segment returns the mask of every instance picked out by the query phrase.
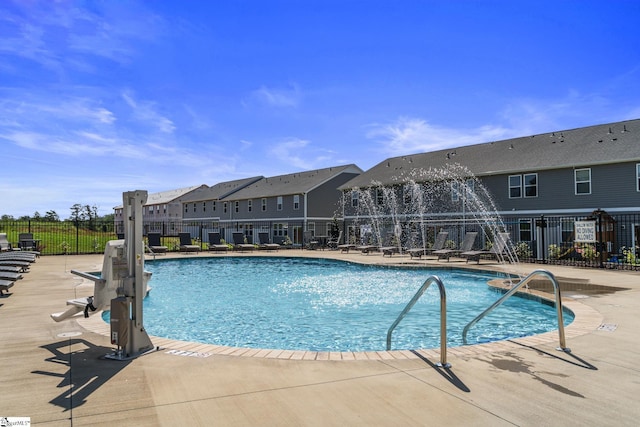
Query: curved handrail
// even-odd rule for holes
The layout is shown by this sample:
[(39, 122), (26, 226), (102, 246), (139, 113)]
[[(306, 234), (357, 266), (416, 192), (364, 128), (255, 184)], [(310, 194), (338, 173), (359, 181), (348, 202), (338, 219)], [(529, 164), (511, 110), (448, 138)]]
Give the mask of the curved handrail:
[(443, 282), (441, 280), (438, 276), (429, 276), (406, 306), (388, 330), (386, 339), (387, 351), (391, 350), (391, 342), (392, 332), (433, 282), (434, 282), (438, 285), (440, 293), (440, 317), (441, 347), (440, 358), (441, 362), (435, 365), (447, 368), (452, 367), (446, 361), (446, 294)]
[(462, 335), (464, 344), (467, 344), (467, 334), (469, 329), (490, 312), (501, 304), (519, 290), (523, 286), (529, 282), (534, 276), (541, 275), (546, 276), (551, 282), (554, 288), (555, 299), (555, 303), (557, 315), (559, 338), (559, 350), (567, 352), (572, 351), (566, 347), (564, 329), (562, 304), (560, 288), (554, 275), (546, 270), (540, 269), (534, 271), (527, 276), (484, 311), (465, 326)]

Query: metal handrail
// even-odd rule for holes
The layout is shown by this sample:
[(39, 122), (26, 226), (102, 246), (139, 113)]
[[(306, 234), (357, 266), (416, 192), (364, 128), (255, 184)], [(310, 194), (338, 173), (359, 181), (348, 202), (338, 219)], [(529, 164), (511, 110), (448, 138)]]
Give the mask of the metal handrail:
[(554, 275), (550, 271), (540, 269), (534, 271), (512, 288), (499, 299), (470, 322), (464, 327), (462, 335), (464, 344), (467, 344), (467, 336), (468, 330), (480, 320), (514, 294), (523, 286), (530, 282), (533, 277), (539, 275), (546, 276), (551, 282), (554, 288), (555, 299), (555, 303), (557, 315), (559, 339), (559, 347), (556, 349), (566, 352), (572, 351), (566, 347), (564, 330), (563, 313), (560, 287)]
[(446, 362), (446, 295), (444, 285), (439, 277), (435, 276), (430, 276), (423, 284), (406, 306), (395, 321), (388, 330), (386, 343), (388, 352), (391, 348), (391, 342), (392, 332), (410, 310), (424, 293), (430, 285), (434, 282), (438, 285), (440, 293), (440, 338), (441, 344), (440, 359), (441, 361), (435, 365), (442, 367), (449, 368), (452, 366)]

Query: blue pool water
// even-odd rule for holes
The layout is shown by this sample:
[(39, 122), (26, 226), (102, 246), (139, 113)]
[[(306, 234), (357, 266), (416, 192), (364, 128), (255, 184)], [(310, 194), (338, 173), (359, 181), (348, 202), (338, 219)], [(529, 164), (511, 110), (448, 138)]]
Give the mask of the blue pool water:
[[(368, 266), (333, 260), (275, 257), (216, 257), (160, 260), (144, 264), (153, 274), (150, 284), (152, 291), (144, 302), (144, 324), (149, 334), (173, 339), (239, 347), (324, 351), (373, 351), (386, 349), (386, 331), (429, 275), (437, 275), (444, 283), (447, 295), (447, 346), (462, 346), (462, 330), (466, 324), (502, 295), (489, 288), (486, 281), (500, 277), (494, 273), (472, 272), (459, 269), (415, 269)], [(555, 308), (535, 300), (512, 297), (468, 332), (468, 343), (479, 343), (535, 334), (557, 329)], [(440, 344), (439, 294), (437, 285), (432, 285), (393, 333), (392, 349), (438, 348)], [(567, 312), (564, 317), (566, 325), (573, 320), (573, 316)]]

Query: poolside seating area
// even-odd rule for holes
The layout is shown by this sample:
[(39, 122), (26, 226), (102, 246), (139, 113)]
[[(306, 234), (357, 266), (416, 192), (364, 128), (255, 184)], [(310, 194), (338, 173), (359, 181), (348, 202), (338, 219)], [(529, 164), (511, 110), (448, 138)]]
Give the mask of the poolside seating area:
[(35, 262), (38, 254), (34, 252), (22, 251), (5, 251), (0, 254), (0, 297), (4, 297), (9, 296), (5, 293), (16, 284), (16, 281), (21, 280), (28, 271), (31, 264)]
[(281, 248), (281, 245), (280, 245), (276, 243), (272, 243), (269, 238), (269, 233), (267, 232), (261, 232), (258, 234), (259, 238), (259, 247), (260, 249), (269, 250), (277, 250)]
[(232, 234), (234, 245), (234, 250), (241, 251), (252, 251), (256, 248), (255, 247), (254, 245), (245, 241), (245, 237), (244, 233), (240, 232), (235, 232)]
[(164, 245), (162, 245), (161, 240), (161, 233), (153, 233), (149, 232), (147, 236), (148, 242), (148, 248), (152, 254), (166, 254), (168, 247)]
[(208, 235), (208, 248), (209, 252), (227, 252), (229, 248), (228, 245), (222, 243), (221, 236), (219, 232), (209, 232)]

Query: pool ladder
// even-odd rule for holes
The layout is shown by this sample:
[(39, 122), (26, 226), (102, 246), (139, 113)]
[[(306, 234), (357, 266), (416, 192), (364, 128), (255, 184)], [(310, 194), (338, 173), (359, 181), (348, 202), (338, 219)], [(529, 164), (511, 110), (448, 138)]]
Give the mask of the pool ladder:
[[(550, 271), (540, 269), (534, 271), (513, 287), (499, 299), (465, 326), (463, 330), (463, 343), (467, 345), (467, 336), (468, 330), (489, 313), (518, 291), (521, 287), (526, 285), (536, 276), (542, 275), (549, 279), (553, 286), (554, 290), (558, 326), (559, 340), (559, 346), (557, 350), (568, 352), (572, 351), (566, 347), (564, 330), (563, 311), (560, 287), (554, 275)], [(446, 360), (447, 355), (446, 352), (446, 294), (443, 282), (436, 276), (429, 276), (397, 318), (388, 330), (386, 342), (387, 351), (391, 350), (391, 340), (393, 331), (415, 304), (428, 288), (434, 282), (438, 285), (440, 293), (440, 362), (435, 366), (450, 368), (451, 366)]]
[(555, 304), (557, 315), (558, 330), (559, 336), (559, 346), (557, 350), (568, 352), (572, 351), (566, 347), (564, 330), (563, 313), (561, 294), (560, 287), (554, 275), (550, 271), (539, 269), (539, 270), (535, 270), (513, 287), (499, 299), (470, 322), (464, 327), (462, 335), (464, 344), (467, 344), (467, 336), (468, 330), (489, 313), (518, 291), (523, 286), (527, 284), (536, 276), (542, 275), (549, 279), (553, 286), (555, 297)]
[(430, 276), (427, 279), (402, 311), (398, 317), (388, 330), (386, 344), (388, 352), (391, 348), (391, 339), (393, 331), (428, 288), (434, 282), (438, 285), (440, 293), (440, 341), (441, 345), (440, 358), (440, 362), (436, 364), (436, 366), (450, 368), (450, 364), (446, 362), (446, 307), (446, 294), (444, 285), (440, 279), (436, 276)]

